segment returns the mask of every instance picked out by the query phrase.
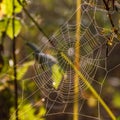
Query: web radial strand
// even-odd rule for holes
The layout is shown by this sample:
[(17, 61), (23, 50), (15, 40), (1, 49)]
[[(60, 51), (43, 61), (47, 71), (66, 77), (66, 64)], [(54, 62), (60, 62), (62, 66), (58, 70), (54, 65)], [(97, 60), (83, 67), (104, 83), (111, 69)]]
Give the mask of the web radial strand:
[[(52, 100), (52, 101), (59, 102), (72, 103), (73, 101), (74, 91), (74, 83), (73, 81), (74, 71), (64, 58), (61, 57), (60, 52), (62, 52), (72, 61), (74, 61), (74, 56), (75, 48), (74, 48), (76, 40), (75, 39), (76, 29), (76, 25), (69, 20), (50, 38), (52, 42), (56, 46), (47, 47), (47, 43), (40, 52), (42, 52), (47, 53), (45, 54), (49, 53), (54, 57), (55, 57), (57, 61), (55, 64), (56, 64), (64, 71), (64, 75), (61, 71), (62, 77), (60, 83), (57, 89), (54, 88), (53, 84), (54, 80), (52, 78), (52, 74), (56, 75), (49, 64), (49, 59), (45, 59), (42, 63), (35, 62), (35, 68), (37, 76), (36, 83), (41, 90), (42, 91), (47, 91), (43, 93), (46, 95), (45, 96), (49, 99), (49, 93), (50, 95), (52, 90), (57, 92), (57, 96), (59, 99)], [(90, 83), (92, 83), (92, 81), (96, 81), (96, 83), (100, 83), (94, 79), (98, 69), (102, 69), (106, 70), (104, 65), (105, 59), (103, 58), (105, 58), (104, 54), (105, 50), (104, 45), (105, 47), (106, 42), (105, 38), (99, 33), (100, 31), (99, 27), (96, 24), (94, 15), (95, 15), (96, 10), (96, 6), (90, 6), (92, 5), (86, 3), (82, 4), (82, 21), (80, 26), (81, 28), (81, 45), (80, 49), (81, 53), (81, 59), (80, 63), (81, 69), (81, 73), (87, 78)], [(84, 82), (80, 79), (79, 80), (79, 85), (78, 83), (79, 89), (79, 99), (83, 99), (82, 92), (87, 90), (87, 87)]]

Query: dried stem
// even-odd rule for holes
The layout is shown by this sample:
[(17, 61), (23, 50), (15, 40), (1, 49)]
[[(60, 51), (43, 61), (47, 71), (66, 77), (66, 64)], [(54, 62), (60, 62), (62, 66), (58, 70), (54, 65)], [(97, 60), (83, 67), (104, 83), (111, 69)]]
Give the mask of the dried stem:
[[(76, 3), (76, 10), (77, 8), (76, 17), (76, 36), (75, 51), (75, 59), (74, 64), (77, 69), (80, 70), (80, 28), (81, 22), (80, 24), (81, 18), (81, 6), (80, 8), (81, 4), (81, 0), (77, 0)], [(77, 73), (75, 71), (74, 80), (74, 103), (73, 112), (74, 112), (73, 116), (73, 120), (79, 120), (78, 114), (79, 110), (79, 100), (78, 102), (79, 94), (79, 77)]]

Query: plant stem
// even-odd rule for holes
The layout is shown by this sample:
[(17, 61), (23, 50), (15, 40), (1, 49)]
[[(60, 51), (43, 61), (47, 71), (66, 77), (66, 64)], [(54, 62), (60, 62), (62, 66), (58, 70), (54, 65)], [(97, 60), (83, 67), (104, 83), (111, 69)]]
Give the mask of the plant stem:
[[(81, 22), (80, 24), (81, 18), (81, 10), (80, 6), (81, 4), (81, 0), (77, 0), (76, 3), (76, 10), (77, 8), (76, 17), (76, 36), (75, 51), (75, 59), (74, 64), (77, 69), (80, 70), (80, 26)], [(77, 73), (75, 71), (74, 80), (74, 99), (73, 114), (74, 112), (73, 116), (73, 120), (78, 120), (79, 119), (78, 115), (79, 109), (79, 99), (78, 101), (79, 95), (79, 77)]]
[(61, 51), (61, 56), (67, 61), (77, 74), (78, 74), (79, 78), (81, 78), (82, 82), (83, 81), (93, 94), (98, 100), (104, 108), (111, 118), (112, 120), (116, 120), (116, 117), (115, 116), (107, 105), (99, 95), (96, 91), (91, 85), (88, 81), (83, 75), (76, 67), (66, 55), (62, 52)]
[(14, 90), (15, 94), (14, 92), (15, 96), (15, 112), (16, 120), (18, 120), (18, 92), (16, 91), (18, 91), (17, 78), (17, 74), (16, 61), (16, 53), (15, 55), (16, 46), (15, 48), (16, 44), (15, 39), (13, 39), (13, 57), (14, 67), (13, 65), (14, 73)]
[(17, 64), (16, 56), (16, 52), (15, 54), (16, 49), (16, 45), (15, 32), (15, 2), (16, 1), (12, 0), (13, 10), (12, 16), (13, 16), (12, 22), (12, 26), (13, 38), (13, 48), (12, 52), (13, 56), (13, 60), (14, 66), (13, 64), (14, 76), (14, 90), (15, 94), (14, 92), (15, 96), (15, 116), (16, 120), (18, 120), (18, 91), (17, 78), (17, 71), (16, 62)]

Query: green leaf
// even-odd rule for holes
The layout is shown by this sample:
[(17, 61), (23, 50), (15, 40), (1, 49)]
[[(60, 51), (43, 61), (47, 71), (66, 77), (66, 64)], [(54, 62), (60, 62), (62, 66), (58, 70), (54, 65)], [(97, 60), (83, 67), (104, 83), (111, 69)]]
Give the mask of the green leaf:
[(6, 21), (7, 20), (3, 19), (1, 20), (0, 21), (0, 32), (4, 32), (5, 30)]
[(40, 117), (39, 120), (46, 120), (42, 117), (46, 114), (46, 110), (44, 106), (41, 106), (39, 110), (39, 114), (36, 116)]
[(6, 33), (7, 33), (8, 36), (12, 39), (14, 37), (15, 35), (15, 37), (20, 33), (22, 25), (21, 27), (21, 21), (19, 19), (15, 18), (14, 20), (15, 32), (14, 30), (14, 35), (13, 37), (13, 20), (11, 18), (9, 21)]
[(4, 63), (1, 71), (0, 70), (0, 75), (4, 75), (2, 74), (5, 73), (8, 71), (9, 64), (8, 57), (4, 56), (2, 56), (3, 58)]
[(113, 105), (117, 108), (120, 108), (120, 93), (116, 93), (113, 98), (113, 102), (112, 100)]
[[(13, 20), (14, 19), (10, 18), (5, 17), (5, 18), (0, 20), (0, 32), (6, 32), (6, 33), (12, 40), (13, 36)], [(14, 35), (15, 37), (20, 33), (21, 29), (22, 28), (20, 19), (16, 18), (14, 20), (15, 31)]]
[(4, 19), (0, 19), (0, 32), (5, 32), (6, 28), (7, 28), (7, 24), (9, 20), (7, 17), (2, 18)]
[[(12, 0), (3, 0), (3, 2), (1, 4), (1, 8), (3, 13), (8, 16), (12, 16), (13, 11), (13, 7)], [(15, 0), (15, 13), (20, 13), (22, 9), (22, 6), (19, 4), (17, 0)], [(19, 0), (22, 2), (24, 0)]]
[[(45, 116), (46, 109), (42, 106), (40, 106), (40, 111), (39, 109), (40, 114), (38, 113), (39, 114), (35, 114), (36, 110), (35, 107), (34, 107), (29, 103), (25, 103), (27, 104), (22, 104), (19, 108), (19, 117), (18, 115), (19, 119), (20, 120), (45, 120), (43, 117), (44, 114)], [(11, 108), (10, 113), (11, 111), (12, 117), (11, 116), (10, 120), (16, 120), (15, 117), (14, 110), (15, 112), (14, 108)]]
[(62, 79), (64, 73), (62, 69), (60, 68), (61, 67), (56, 64), (55, 63), (52, 67), (52, 73), (53, 85), (55, 89), (57, 89)]
[(34, 61), (29, 61), (31, 62), (27, 62), (22, 65), (18, 70), (17, 72), (19, 73), (17, 77), (18, 80), (22, 79), (26, 72), (27, 72), (28, 68), (34, 64)]

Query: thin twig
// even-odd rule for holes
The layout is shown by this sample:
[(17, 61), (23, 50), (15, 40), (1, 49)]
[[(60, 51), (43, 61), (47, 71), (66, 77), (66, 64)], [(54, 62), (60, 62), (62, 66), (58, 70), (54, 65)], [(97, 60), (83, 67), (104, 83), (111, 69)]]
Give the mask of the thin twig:
[(15, 2), (16, 1), (12, 0), (13, 10), (12, 16), (13, 16), (12, 22), (12, 26), (13, 38), (13, 52), (12, 50), (13, 57), (14, 67), (13, 65), (14, 73), (14, 85), (15, 99), (15, 116), (16, 120), (18, 120), (18, 90), (17, 77), (17, 68), (16, 63), (17, 63), (15, 51), (16, 51), (16, 45), (15, 32)]
[[(113, 30), (115, 26), (113, 21), (112, 18), (112, 17), (109, 11), (110, 10), (109, 5), (105, 0), (103, 0), (105, 7), (108, 12), (109, 19), (111, 24), (113, 28)], [(113, 4), (114, 4), (114, 3), (113, 2)]]
[(18, 1), (19, 3), (22, 7), (27, 16), (28, 16), (38, 29), (49, 41), (52, 46), (55, 47), (54, 43), (53, 42), (49, 37), (39, 25), (35, 20), (29, 13), (26, 8), (25, 8), (23, 3), (19, 0)]

